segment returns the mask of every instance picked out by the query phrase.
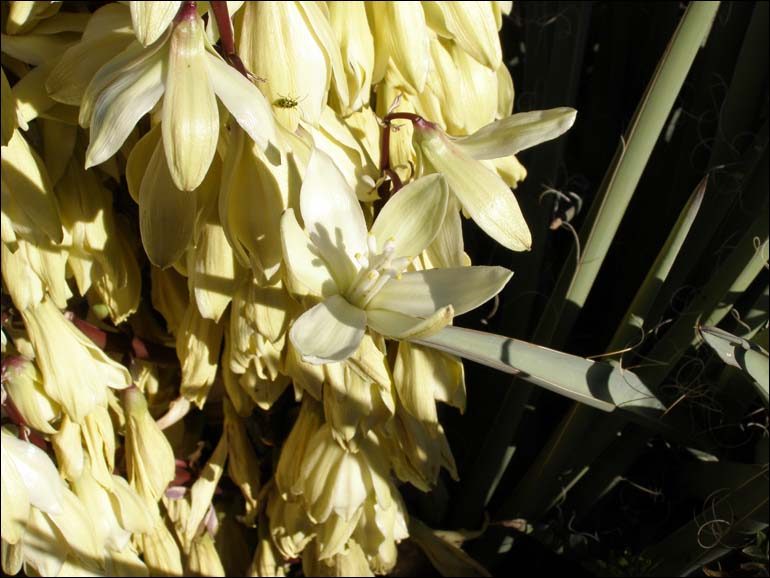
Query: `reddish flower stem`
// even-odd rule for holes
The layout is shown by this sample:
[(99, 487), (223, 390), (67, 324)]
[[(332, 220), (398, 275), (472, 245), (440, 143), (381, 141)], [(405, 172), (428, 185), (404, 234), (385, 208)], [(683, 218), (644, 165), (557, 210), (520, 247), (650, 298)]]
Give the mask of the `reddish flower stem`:
[(223, 55), (228, 64), (237, 70), (245, 77), (250, 80), (254, 80), (256, 77), (248, 71), (240, 58), (236, 53), (234, 42), (234, 33), (228, 10), (227, 2), (220, 0), (212, 0), (210, 3), (217, 25), (219, 31)]
[(386, 176), (390, 179), (390, 183), (387, 181), (383, 182), (378, 189), (378, 194), (381, 200), (385, 200), (402, 188), (403, 184), (397, 174), (390, 165), (390, 142), (391, 120), (407, 120), (416, 125), (433, 124), (414, 113), (400, 112), (395, 112), (387, 114), (383, 121), (384, 125), (380, 143), (380, 167), (381, 175)]
[(133, 358), (166, 366), (176, 366), (178, 362), (175, 351), (168, 347), (144, 341), (136, 336), (130, 336), (123, 333), (114, 333), (105, 331), (84, 320), (72, 316), (70, 318), (74, 325), (79, 329), (101, 349), (105, 351), (125, 354)]

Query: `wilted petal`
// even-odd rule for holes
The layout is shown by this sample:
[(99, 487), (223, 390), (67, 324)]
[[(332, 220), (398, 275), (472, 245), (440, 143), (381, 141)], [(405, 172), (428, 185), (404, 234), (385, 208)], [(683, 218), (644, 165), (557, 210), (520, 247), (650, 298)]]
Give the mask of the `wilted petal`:
[(567, 131), (573, 125), (577, 113), (574, 109), (563, 107), (552, 109), (519, 113), (496, 121), (481, 128), (471, 135), (453, 140), (454, 144), (469, 156), (477, 160), (492, 159), (509, 156), (531, 147), (555, 138)]
[(452, 320), (454, 313), (452, 305), (448, 305), (439, 309), (425, 319), (415, 317), (396, 311), (380, 309), (367, 309), (367, 325), (377, 332), (384, 336), (395, 339), (415, 339), (432, 335), (447, 326)]
[(397, 192), (384, 206), (372, 227), (371, 232), (377, 240), (377, 247), (383, 247), (390, 238), (395, 244), (395, 255), (416, 257), (434, 240), (445, 218), (448, 196), (446, 181), (441, 174), (432, 174), (412, 182)]
[(290, 331), (290, 339), (301, 355), (304, 361), (315, 364), (320, 364), (344, 360), (357, 349), (363, 337), (366, 324), (366, 314), (361, 310), (351, 305), (340, 295), (333, 295), (306, 312), (296, 320)]
[(329, 156), (318, 149), (314, 149), (307, 167), (300, 194), (300, 208), (306, 231), (328, 265), (341, 292), (346, 290), (356, 271), (354, 261), (356, 253), (365, 253), (367, 246), (367, 232), (363, 212), (356, 196), (347, 183), (344, 177)]
[(391, 279), (372, 300), (369, 308), (394, 310), (406, 314), (424, 317), (431, 316), (438, 310), (449, 305), (453, 305), (455, 315), (460, 315), (477, 307), (498, 293), (512, 276), (512, 272), (502, 267), (493, 266), (470, 267), (429, 270), (405, 273), (401, 279)]
[(166, 91), (163, 102), (162, 127), (164, 148), (172, 178), (179, 189), (190, 191), (198, 187), (208, 171), (216, 150), (219, 133), (219, 117), (213, 86), (208, 74), (202, 20), (194, 13), (190, 18), (186, 18), (175, 27), (170, 42)]
[(182, 2), (178, 1), (154, 1), (150, 2), (142, 1), (129, 1), (133, 28), (137, 38), (142, 45), (147, 46), (157, 40), (168, 27), (179, 10)]

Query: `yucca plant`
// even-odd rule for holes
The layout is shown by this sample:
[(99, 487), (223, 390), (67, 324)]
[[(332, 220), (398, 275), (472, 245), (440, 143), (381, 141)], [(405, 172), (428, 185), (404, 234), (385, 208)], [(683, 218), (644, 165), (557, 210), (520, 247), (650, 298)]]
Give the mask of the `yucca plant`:
[[(585, 50), (591, 5), (543, 21), (548, 5), (492, 2), (211, 2), (2, 2), (2, 88), (3, 442), (2, 563), (5, 573), (131, 575), (356, 575), (421, 573), (426, 561), (443, 575), (485, 575), (506, 569), (511, 540), (533, 539), (606, 572), (684, 574), (735, 549), (767, 525), (767, 436), (745, 435), (743, 452), (731, 447), (737, 432), (767, 417), (767, 110), (735, 173), (740, 193), (727, 208), (713, 196), (737, 146), (714, 146), (708, 167), (689, 186), (670, 232), (644, 249), (658, 254), (646, 272), (636, 262), (624, 265), (642, 281), (608, 343), (577, 347), (570, 337), (588, 315), (590, 299), (607, 281), (600, 271), (641, 188), (657, 144), (677, 133), (678, 97), (702, 48), (713, 50), (718, 3), (693, 2), (681, 15), (668, 6), (666, 46), (586, 217), (579, 196), (550, 184), (539, 197), (553, 209), (546, 221), (524, 187), (537, 187), (516, 155), (530, 156), (532, 174), (555, 169), (577, 114), (572, 106), (581, 68), (538, 67), (536, 74), (555, 82), (542, 107), (529, 105), (511, 75), (516, 63), (500, 40), (522, 23), (576, 23), (576, 36), (554, 34), (555, 53), (579, 61)], [(663, 439), (689, 456), (676, 473), (704, 512), (615, 547), (585, 548), (592, 517), (624, 482), (658, 496), (625, 471), (643, 460), (649, 440)], [(565, 262), (544, 308), (522, 307), (519, 294), (545, 284), (537, 272)], [(760, 49), (767, 5), (756, 5), (737, 63)], [(571, 253), (562, 260), (545, 250), (544, 231), (570, 230)], [(718, 129), (736, 135), (750, 128), (734, 97)], [(737, 66), (734, 90), (768, 96)], [(695, 287), (683, 310), (671, 311), (685, 279)], [(639, 344), (664, 314), (675, 319)], [(462, 420), (448, 406), (470, 413)]]

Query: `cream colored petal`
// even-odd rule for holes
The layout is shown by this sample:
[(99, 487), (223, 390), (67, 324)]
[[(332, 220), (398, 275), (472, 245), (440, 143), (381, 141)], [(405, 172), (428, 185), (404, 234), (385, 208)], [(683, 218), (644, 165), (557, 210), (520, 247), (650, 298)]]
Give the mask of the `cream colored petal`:
[(332, 439), (329, 425), (325, 424), (315, 435), (308, 448), (306, 457), (304, 461), (302, 474), (305, 479), (303, 487), (303, 497), (308, 509), (308, 514), (312, 520), (318, 523), (326, 521), (332, 511), (347, 521), (352, 518), (367, 496), (367, 491), (364, 483), (363, 466), (360, 457), (344, 450)]
[(459, 203), (456, 198), (452, 195), (448, 204), (447, 212), (443, 223), (435, 239), (426, 249), (422, 259), (428, 258), (431, 267), (426, 266), (425, 268), (440, 268), (461, 267), (467, 265), (466, 259), (467, 255), (464, 252), (464, 245)]
[(204, 225), (194, 249), (188, 252), (188, 264), (189, 282), (199, 310), (203, 317), (218, 322), (231, 300), (236, 284), (236, 264), (232, 249), (225, 236), (222, 226), (217, 223)]
[(61, 411), (57, 404), (46, 395), (42, 386), (42, 377), (33, 362), (22, 357), (9, 358), (6, 367), (4, 386), (14, 405), (29, 426), (45, 434), (53, 434), (57, 431), (51, 426), (51, 422), (58, 416)]
[(290, 339), (301, 355), (304, 361), (315, 364), (320, 364), (344, 360), (357, 349), (363, 337), (366, 324), (366, 314), (361, 310), (351, 305), (341, 296), (333, 295), (307, 311), (296, 320), (289, 333)]
[(426, 161), (445, 176), (451, 192), (455, 194), (467, 214), (489, 235), (503, 246), (516, 251), (529, 250), (531, 243), (531, 234), (514, 195), (502, 179), (479, 161), (474, 160), (442, 134), (435, 131), (429, 134), (417, 129), (414, 136), (421, 141), (421, 149)]
[(303, 13), (309, 28), (315, 36), (329, 62), (332, 74), (332, 81), (335, 87), (336, 95), (343, 109), (348, 109), (349, 95), (340, 47), (335, 37), (330, 24), (328, 12), (325, 14), (320, 2), (298, 2), (297, 5)]
[[(5, 441), (7, 435), (3, 432), (0, 454), (2, 458), (0, 462), (0, 492), (2, 507), (0, 511), (0, 532), (3, 542), (3, 554), (5, 558), (5, 543), (17, 544), (24, 534), (30, 512), (30, 504), (29, 495), (23, 479), (12, 458), (6, 454)], [(3, 569), (5, 572), (5, 560), (3, 560)]]
[(469, 136), (456, 139), (454, 143), (466, 154), (475, 159), (491, 159), (513, 155), (520, 151), (558, 137), (569, 129), (574, 123), (577, 113), (574, 109), (563, 107), (553, 109), (520, 113), (499, 120), (485, 126)]
[[(313, 29), (317, 25), (308, 21), (305, 8), (298, 2), (249, 2), (245, 7), (238, 43), (238, 52), (247, 68), (258, 77), (268, 79), (260, 87), (272, 105), (278, 121), (290, 131), (295, 131), (300, 117), (313, 125), (317, 122), (327, 98), (332, 74), (331, 63)], [(329, 27), (328, 22), (318, 22), (319, 26)], [(344, 84), (344, 73), (341, 79)]]
[[(373, 38), (368, 24), (364, 2), (358, 1), (335, 1), (327, 3), (330, 16), (330, 23), (339, 44), (346, 77), (349, 96), (349, 104), (348, 111), (343, 110), (341, 102), (337, 103), (338, 112), (342, 114), (359, 110), (369, 103), (374, 62), (374, 49)], [(337, 95), (338, 100), (343, 100)]]
[(449, 48), (452, 59), (457, 70), (457, 85), (454, 89), (453, 97), (455, 117), (446, 116), (448, 130), (456, 134), (469, 134), (491, 122), (497, 117), (498, 99), (498, 80), (495, 70), (481, 64), (455, 43), (451, 43)]
[(65, 488), (56, 468), (48, 455), (32, 443), (23, 441), (11, 435), (3, 429), (2, 436), (3, 465), (8, 460), (20, 477), (27, 492), (29, 504), (42, 511), (51, 514), (56, 514), (64, 511), (64, 492)]
[(168, 70), (165, 80), (167, 89), (163, 99), (162, 128), (164, 148), (172, 179), (180, 190), (190, 191), (198, 187), (206, 175), (215, 153), (219, 134), (219, 115), (213, 85), (209, 77), (204, 42), (203, 24), (200, 18), (196, 15), (176, 25), (170, 40)]
[(394, 339), (415, 339), (432, 335), (447, 326), (452, 321), (454, 313), (452, 306), (448, 305), (439, 309), (425, 319), (415, 317), (395, 311), (382, 309), (367, 309), (367, 324), (370, 328), (384, 336)]
[(394, 369), (394, 381), (399, 398), (404, 407), (412, 416), (421, 421), (434, 424), (438, 423), (435, 400), (432, 387), (425, 387), (433, 381), (433, 369), (430, 358), (423, 352), (423, 348), (403, 340), (399, 345), (398, 353)]
[(47, 170), (42, 160), (23, 137), (20, 131), (15, 131), (7, 146), (3, 148), (1, 160), (3, 192), (8, 192), (26, 215), (38, 227), (54, 242), (59, 243), (63, 241), (63, 233), (58, 211)]
[(166, 58), (167, 47), (163, 46), (162, 51), (160, 46), (156, 45), (146, 48), (142, 47), (138, 42), (132, 41), (125, 49), (109, 60), (98, 70), (88, 84), (82, 98), (78, 121), (81, 127), (88, 128), (91, 124), (95, 104), (102, 92), (123, 75), (142, 67), (158, 58), (158, 52), (162, 53), (162, 58)]
[(496, 266), (478, 266), (453, 269), (436, 269), (405, 273), (401, 279), (391, 279), (372, 300), (369, 309), (386, 309), (410, 315), (425, 317), (432, 315), (438, 310), (449, 305), (454, 306), (454, 315), (460, 315), (477, 307), (501, 291), (513, 273), (505, 268)]
[(154, 1), (150, 2), (142, 1), (131, 1), (129, 4), (131, 13), (132, 25), (137, 38), (142, 45), (147, 46), (157, 40), (169, 26), (179, 10), (182, 2), (178, 1)]
[(180, 190), (173, 182), (168, 166), (162, 141), (158, 139), (154, 152), (141, 182), (139, 193), (139, 220), (142, 242), (149, 258), (152, 263), (162, 268), (168, 267), (179, 259), (192, 241), (196, 213), (193, 193)]
[(22, 554), (25, 564), (31, 567), (41, 576), (58, 576), (68, 553), (68, 546), (66, 541), (49, 517), (39, 510), (33, 508), (30, 512), (25, 539), (22, 542)]
[(373, 82), (379, 82), (385, 75), (390, 58), (398, 71), (415, 94), (423, 90), (430, 65), (429, 48), (429, 33), (425, 20), (425, 15), (421, 4), (417, 2), (372, 2), (367, 4), (375, 45), (375, 63)]
[(122, 74), (100, 93), (93, 106), (93, 115), (90, 120), (90, 141), (86, 156), (86, 168), (100, 164), (112, 157), (122, 145), (139, 120), (154, 107), (164, 91), (162, 74), (165, 65), (157, 54), (156, 56)]
[(158, 514), (157, 509), (148, 508), (147, 504), (129, 484), (126, 479), (120, 476), (113, 475), (110, 491), (111, 504), (122, 527), (132, 533), (143, 534), (152, 531)]
[(317, 297), (334, 295), (339, 292), (324, 260), (320, 255), (317, 249), (299, 225), (292, 209), (287, 209), (281, 219), (281, 234), (288, 284), (291, 292), (297, 295), (308, 295)]
[(104, 64), (125, 50), (134, 39), (129, 29), (98, 36), (89, 42), (82, 41), (66, 50), (61, 58), (52, 69), (45, 82), (46, 90), (52, 99), (61, 103), (79, 106), (90, 82)]
[(22, 313), (31, 340), (37, 354), (37, 362), (42, 375), (46, 394), (59, 403), (73, 421), (80, 422), (98, 405), (106, 402), (106, 387), (121, 389), (131, 385), (131, 377), (126, 368), (111, 359), (71, 323), (62, 314), (51, 301), (45, 299), (42, 303)]
[(215, 379), (218, 367), (224, 325), (202, 317), (199, 312), (194, 301), (189, 306), (180, 326), (177, 339), (176, 349), (182, 368), (180, 392), (185, 398), (193, 402), (201, 409), (204, 405), (209, 391)]
[(9, 5), (7, 21), (5, 25), (8, 34), (21, 34), (36, 26), (40, 21), (51, 17), (57, 13), (61, 7), (62, 2), (36, 1), (15, 1)]
[(459, 46), (479, 62), (491, 69), (495, 70), (502, 63), (502, 54), (495, 16), (490, 2), (482, 1), (449, 1), (441, 3), (444, 13), (446, 26)]
[(238, 123), (246, 132), (262, 151), (267, 150), (271, 143), (276, 143), (275, 124), (270, 105), (261, 92), (243, 76), (217, 56), (207, 53), (205, 59), (209, 75), (216, 94)]
[(121, 527), (114, 510), (107, 490), (92, 476), (87, 466), (80, 477), (73, 481), (73, 490), (85, 507), (98, 540), (98, 547), (118, 550), (122, 550), (127, 547), (131, 537), (131, 533)]
[(366, 251), (367, 232), (363, 213), (355, 193), (351, 190), (344, 177), (329, 156), (318, 149), (314, 149), (307, 167), (300, 194), (300, 208), (306, 232), (327, 263), (341, 292), (346, 290), (357, 270), (354, 264), (355, 255)]
[(79, 34), (71, 32), (67, 32), (60, 34), (28, 34), (21, 36), (0, 35), (0, 39), (2, 43), (2, 52), (25, 63), (37, 66), (56, 60), (60, 55), (79, 40)]
[(496, 72), (498, 85), (498, 92), (497, 115), (500, 119), (512, 115), (515, 94), (513, 82), (509, 69), (505, 63), (501, 63)]
[(224, 466), (228, 456), (228, 437), (226, 429), (211, 456), (201, 471), (199, 476), (190, 489), (191, 506), (184, 530), (185, 539), (191, 542), (197, 533), (209, 508), (212, 504), (214, 493), (224, 471)]
[(448, 192), (445, 179), (439, 174), (432, 174), (413, 181), (400, 190), (384, 205), (370, 231), (377, 240), (377, 246), (382, 248), (390, 238), (395, 244), (395, 257), (406, 256), (416, 257), (433, 241), (444, 221), (448, 199)]
[(15, 306), (22, 311), (34, 307), (44, 299), (45, 289), (41, 279), (34, 271), (27, 260), (25, 246), (19, 240), (19, 246), (14, 253), (5, 242), (0, 249), (2, 260), (2, 272), (8, 291)]
[(323, 416), (320, 405), (306, 396), (302, 403), (298, 416), (282, 448), (275, 475), (276, 486), (281, 495), (288, 499), (302, 492), (300, 487), (302, 463), (309, 444), (314, 435), (323, 424)]

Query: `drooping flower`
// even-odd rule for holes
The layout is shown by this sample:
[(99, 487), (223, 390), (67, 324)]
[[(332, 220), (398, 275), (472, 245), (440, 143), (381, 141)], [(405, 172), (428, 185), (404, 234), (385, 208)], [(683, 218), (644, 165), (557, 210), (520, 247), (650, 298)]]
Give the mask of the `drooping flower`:
[(501, 267), (479, 267), (405, 272), (412, 258), (420, 254), (435, 237), (444, 219), (448, 196), (445, 179), (440, 175), (431, 175), (417, 180), (400, 190), (383, 208), (368, 233), (362, 210), (354, 193), (329, 157), (316, 149), (310, 159), (300, 195), (300, 211), (306, 228), (302, 230), (291, 208), (283, 214), (281, 228), (289, 288), (296, 294), (322, 300), (299, 317), (290, 330), (290, 339), (304, 361), (316, 364), (340, 361), (350, 356), (359, 346), (367, 327), (386, 337), (400, 339), (430, 334), (447, 325), (454, 316), (473, 309), (499, 292), (513, 273)]
[(468, 136), (457, 138), (447, 134), (434, 124), (423, 119), (414, 120), (414, 143), (425, 164), (423, 173), (438, 172), (444, 175), (450, 191), (457, 197), (466, 213), (490, 236), (505, 247), (516, 251), (529, 250), (531, 243), (531, 235), (517, 202), (509, 187), (497, 173), (483, 162), (513, 155), (520, 151), (557, 137), (567, 131), (574, 123), (576, 111), (570, 108), (558, 108), (549, 110), (521, 113), (490, 123)]
[(185, 191), (194, 190), (203, 180), (214, 157), (220, 129), (217, 97), (249, 135), (264, 151), (275, 139), (273, 119), (270, 106), (260, 91), (219, 56), (208, 41), (202, 20), (192, 5), (186, 5), (177, 16), (173, 25), (150, 46), (144, 47), (137, 42), (132, 44), (98, 71), (86, 90), (80, 112), (80, 125), (91, 129), (91, 137), (86, 159), (86, 168), (102, 163), (111, 157), (121, 146), (138, 121), (163, 97), (162, 123), (163, 145), (171, 177), (178, 188)]

